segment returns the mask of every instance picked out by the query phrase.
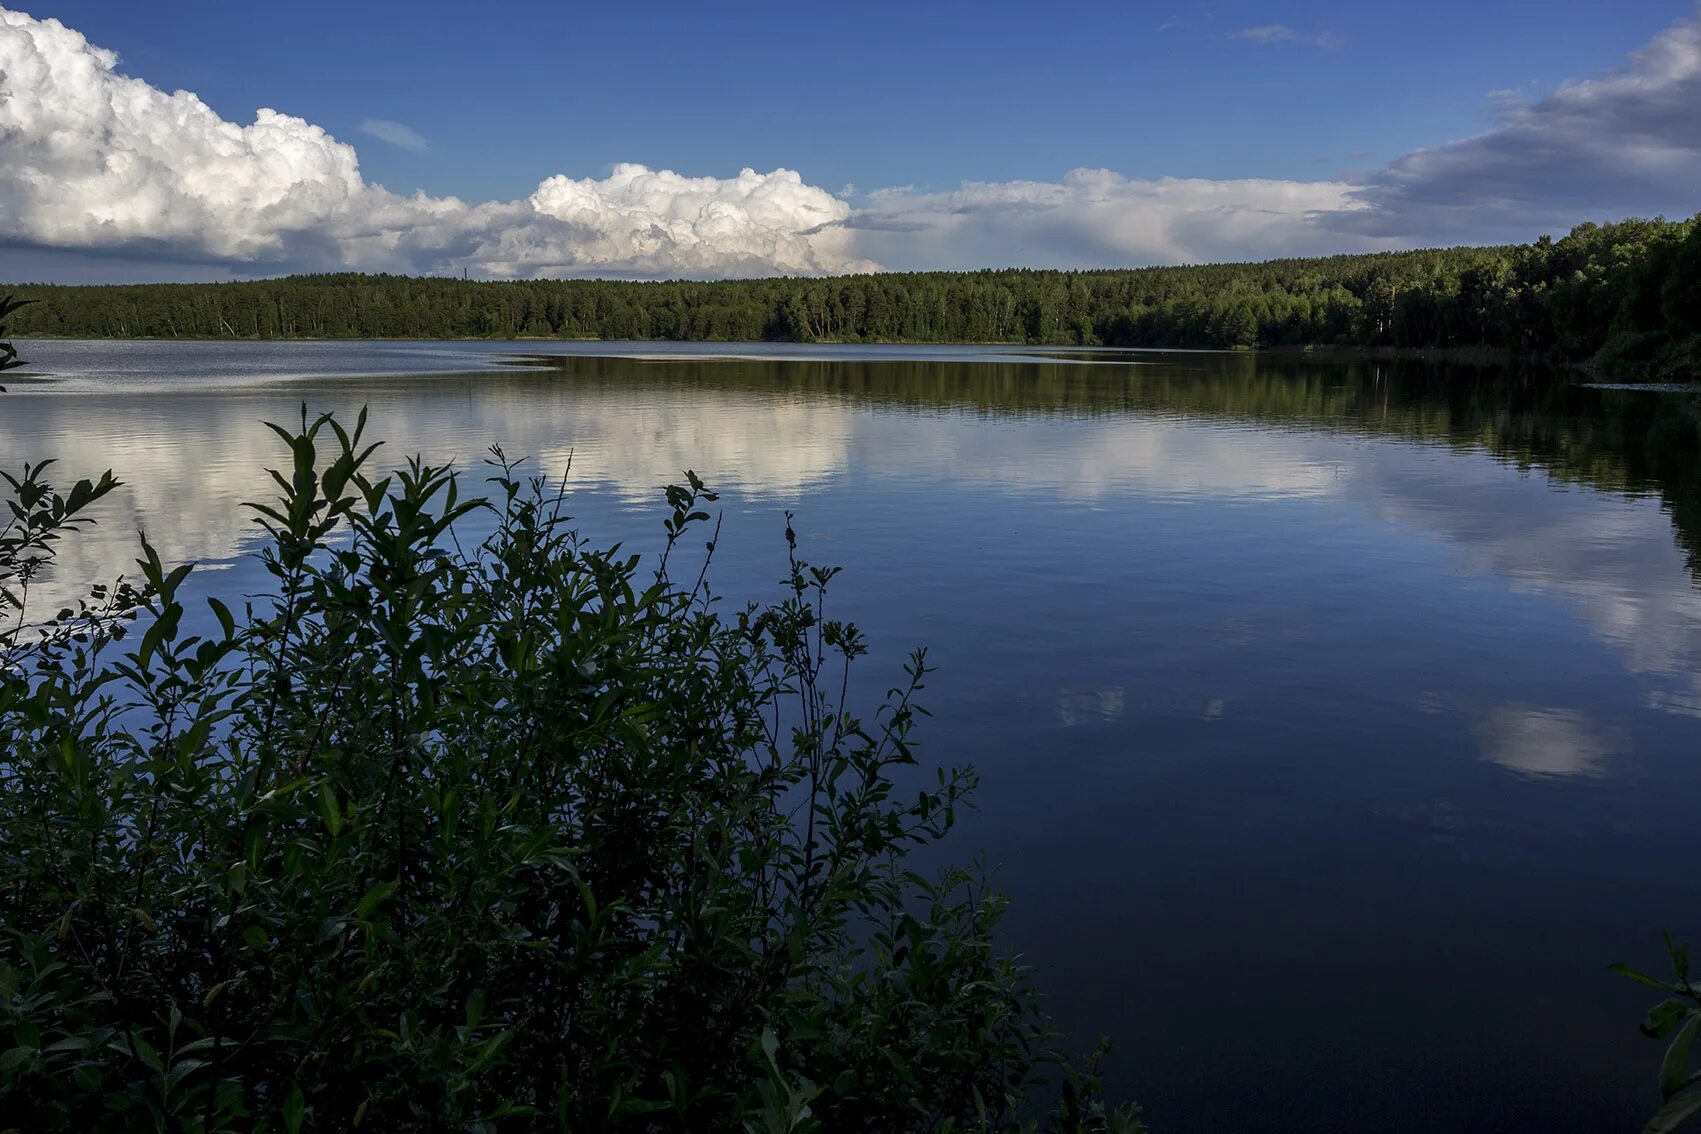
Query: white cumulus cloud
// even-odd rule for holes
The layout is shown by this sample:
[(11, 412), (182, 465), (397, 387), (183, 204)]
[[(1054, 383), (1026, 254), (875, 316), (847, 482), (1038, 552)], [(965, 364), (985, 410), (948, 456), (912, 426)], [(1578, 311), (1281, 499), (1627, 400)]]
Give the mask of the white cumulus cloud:
[[(857, 271), (871, 266), (851, 254), (849, 238), (838, 230), (850, 206), (789, 170), (743, 171), (732, 179), (694, 178), (623, 164), (604, 180), (551, 177), (527, 200), (470, 205), (453, 197), (401, 196), (363, 180), (354, 148), (300, 118), (262, 108), (247, 127), (226, 121), (192, 92), (167, 93), (119, 71), (117, 56), (59, 22), (0, 9), (0, 238), (52, 248), (108, 251), (265, 266), (431, 271), (469, 267), (493, 275), (714, 275)], [(413, 134), (381, 131), (367, 127), (399, 145)]]
[(251, 258), (279, 249), (282, 233), (320, 226), (364, 192), (353, 149), (306, 122), (264, 108), (247, 128), (224, 121), (191, 92), (168, 94), (116, 72), (116, 56), (55, 21), (0, 10), (0, 157), (0, 221), (8, 236), (58, 246), (93, 247), (144, 241), (163, 247), (192, 246), (212, 257)]

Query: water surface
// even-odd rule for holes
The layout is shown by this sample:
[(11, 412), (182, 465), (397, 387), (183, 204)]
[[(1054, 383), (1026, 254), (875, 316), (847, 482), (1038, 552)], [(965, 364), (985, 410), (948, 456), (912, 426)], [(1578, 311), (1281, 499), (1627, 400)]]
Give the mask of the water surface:
[(1658, 1048), (1635, 1031), (1648, 996), (1605, 970), (1616, 959), (1659, 967), (1658, 931), (1695, 929), (1701, 618), (1701, 447), (1695, 394), (1578, 388), (1457, 367), (1276, 362), (1243, 355), (679, 344), (29, 342), (36, 377), (13, 377), (0, 404), (0, 463), (54, 456), (79, 476), (111, 466), (127, 481), (92, 534), (68, 546), (58, 588), (124, 570), (139, 528), (169, 557), (203, 562), (202, 587), (234, 596), (262, 589), (243, 501), (264, 497), (278, 447), (260, 421), (368, 406), (394, 460), (416, 450), (472, 468), (493, 442), (570, 481), (584, 531), (640, 549), (660, 543), (660, 488), (691, 467), (724, 492), (718, 587), (732, 597), (762, 594), (783, 572), (783, 511), (796, 511), (805, 555), (846, 566), (837, 599), (875, 646), (862, 689), (877, 695), (916, 643), (931, 649), (924, 759), (977, 764), (981, 809), (955, 837), (958, 858), (983, 848), (1015, 900), (1008, 934), (1035, 966), (1073, 1047), (1114, 1036), (1113, 1081), (1142, 1101), (1155, 1131), (1592, 1131), (1636, 1126), (1652, 1107)]

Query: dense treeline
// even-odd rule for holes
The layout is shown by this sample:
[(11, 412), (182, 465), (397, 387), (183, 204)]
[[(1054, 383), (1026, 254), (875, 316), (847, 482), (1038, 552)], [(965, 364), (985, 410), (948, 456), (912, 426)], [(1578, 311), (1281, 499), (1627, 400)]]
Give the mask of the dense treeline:
[(1480, 347), (1629, 366), (1650, 372), (1692, 372), (1701, 361), (1701, 224), (1658, 220), (1581, 225), (1561, 240), (1511, 246), (1433, 250), (1240, 264), (1079, 272), (1015, 270), (708, 282), (530, 281), (499, 282), (338, 274), (239, 283), (29, 287), (38, 302), (19, 316), (20, 333), (82, 337), (539, 337), (616, 339), (979, 342), (1218, 348), (1312, 344), (1407, 348)]

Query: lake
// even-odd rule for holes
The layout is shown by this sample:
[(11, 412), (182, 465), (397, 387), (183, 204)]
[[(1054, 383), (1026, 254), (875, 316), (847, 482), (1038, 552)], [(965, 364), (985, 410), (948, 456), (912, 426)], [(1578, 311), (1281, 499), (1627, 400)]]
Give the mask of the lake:
[(1141, 1101), (1154, 1131), (1590, 1131), (1635, 1128), (1655, 1107), (1659, 1047), (1636, 1030), (1654, 994), (1606, 971), (1617, 960), (1664, 973), (1659, 932), (1692, 933), (1701, 890), (1701, 593), (1701, 410), (1694, 394), (1585, 388), (1455, 365), (1281, 360), (1240, 354), (734, 344), (38, 342), (21, 344), (32, 370), (6, 374), (0, 405), (0, 467), (53, 456), (65, 477), (113, 469), (128, 483), (65, 552), (57, 589), (125, 570), (141, 528), (168, 559), (200, 561), (202, 590), (237, 597), (263, 588), (246, 501), (264, 498), (280, 447), (260, 422), (368, 406), (392, 461), (417, 451), (471, 470), (493, 442), (571, 481), (575, 516), (592, 539), (652, 550), (662, 542), (661, 488), (692, 468), (720, 491), (725, 520), (713, 576), (728, 602), (776, 592), (789, 509), (807, 558), (844, 566), (835, 599), (874, 647), (860, 674), (865, 703), (885, 689), (913, 645), (930, 650), (922, 759), (980, 768), (979, 808), (952, 837), (954, 859), (983, 852), (1014, 901), (1007, 936), (1033, 966), (1073, 1049), (1113, 1036), (1112, 1084)]

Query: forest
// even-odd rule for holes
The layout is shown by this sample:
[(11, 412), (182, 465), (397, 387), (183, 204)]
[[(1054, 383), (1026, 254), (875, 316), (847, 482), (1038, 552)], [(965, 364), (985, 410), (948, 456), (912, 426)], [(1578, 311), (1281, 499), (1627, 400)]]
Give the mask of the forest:
[(196, 338), (462, 338), (662, 339), (699, 341), (972, 342), (1219, 349), (1294, 346), (1430, 349), (1480, 348), (1570, 363), (1593, 363), (1609, 373), (1642, 378), (1684, 377), (1701, 372), (1701, 223), (1658, 219), (1579, 225), (1562, 239), (1493, 247), (1466, 247), (1234, 264), (1083, 271), (1021, 269), (715, 281), (534, 280), (490, 281), (344, 273), (220, 283), (80, 286), (17, 284), (35, 302), (17, 315), (17, 332), (25, 336)]

